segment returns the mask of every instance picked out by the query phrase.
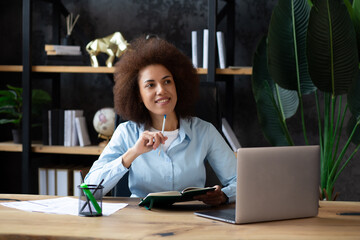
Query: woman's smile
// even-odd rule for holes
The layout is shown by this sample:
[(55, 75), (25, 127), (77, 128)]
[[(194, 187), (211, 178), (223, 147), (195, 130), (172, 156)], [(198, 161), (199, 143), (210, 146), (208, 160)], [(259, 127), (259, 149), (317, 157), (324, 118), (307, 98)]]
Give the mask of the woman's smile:
[(157, 99), (155, 102), (159, 104), (165, 104), (170, 103), (168, 102), (172, 99), (168, 98), (159, 98), (161, 99)]

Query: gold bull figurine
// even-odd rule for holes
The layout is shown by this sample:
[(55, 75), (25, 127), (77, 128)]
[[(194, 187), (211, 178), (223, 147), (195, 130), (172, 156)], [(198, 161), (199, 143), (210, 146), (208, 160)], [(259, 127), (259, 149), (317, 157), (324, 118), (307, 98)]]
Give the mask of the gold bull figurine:
[(99, 38), (92, 41), (87, 44), (86, 49), (90, 56), (91, 65), (94, 67), (98, 67), (99, 65), (98, 61), (96, 56), (100, 53), (105, 53), (109, 56), (107, 60), (106, 61), (106, 66), (108, 67), (112, 67), (115, 57), (120, 57), (126, 49), (128, 45), (129, 45), (120, 32), (116, 32), (112, 34), (103, 38)]

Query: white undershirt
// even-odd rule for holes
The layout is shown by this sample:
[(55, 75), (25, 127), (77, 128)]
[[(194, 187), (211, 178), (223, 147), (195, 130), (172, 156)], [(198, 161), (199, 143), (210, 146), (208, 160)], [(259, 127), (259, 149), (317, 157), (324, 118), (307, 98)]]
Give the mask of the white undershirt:
[[(179, 129), (177, 129), (173, 131), (164, 131), (164, 136), (168, 137), (168, 138), (165, 142), (162, 147), (163, 147), (164, 151), (166, 152), (169, 147), (174, 140), (178, 137), (179, 133)], [(150, 132), (157, 132), (160, 131), (156, 129), (152, 127), (151, 127)]]

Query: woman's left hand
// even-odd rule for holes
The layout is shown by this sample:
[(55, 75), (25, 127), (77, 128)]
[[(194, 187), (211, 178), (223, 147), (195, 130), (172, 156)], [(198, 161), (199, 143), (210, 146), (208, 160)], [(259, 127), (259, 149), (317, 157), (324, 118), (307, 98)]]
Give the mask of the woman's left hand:
[(219, 185), (215, 185), (215, 190), (213, 191), (209, 191), (205, 194), (196, 196), (193, 199), (202, 201), (206, 204), (215, 206), (226, 202), (228, 198), (227, 197), (221, 190), (221, 188)]

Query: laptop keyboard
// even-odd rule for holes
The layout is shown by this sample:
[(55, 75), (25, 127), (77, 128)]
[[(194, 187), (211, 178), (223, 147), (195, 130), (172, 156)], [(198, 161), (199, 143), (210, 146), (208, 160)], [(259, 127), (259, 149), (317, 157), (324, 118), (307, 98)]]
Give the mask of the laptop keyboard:
[(217, 215), (218, 217), (228, 219), (235, 219), (235, 209), (226, 209), (222, 210), (219, 210), (218, 214)]

